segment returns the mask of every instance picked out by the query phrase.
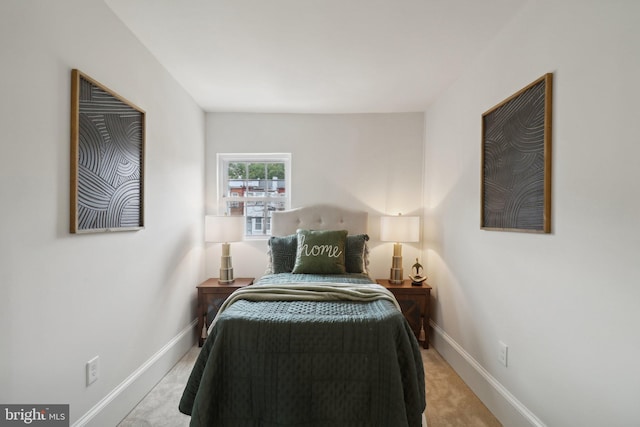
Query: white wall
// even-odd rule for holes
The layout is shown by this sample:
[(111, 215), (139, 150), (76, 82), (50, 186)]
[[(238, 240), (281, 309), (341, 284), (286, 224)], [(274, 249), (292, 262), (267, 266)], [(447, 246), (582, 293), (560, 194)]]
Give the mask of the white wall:
[[(8, 0), (0, 2), (0, 130), (0, 325), (0, 403), (70, 403), (73, 424), (195, 320), (195, 287), (204, 277), (202, 230), (204, 183), (204, 113), (132, 35), (101, 0)], [(69, 211), (70, 81), (72, 68), (77, 68), (141, 107), (147, 113), (145, 201), (145, 229), (141, 231), (79, 235), (68, 233)], [(89, 387), (85, 386), (85, 362), (98, 354), (100, 358), (100, 379)], [(112, 425), (135, 404), (135, 399), (118, 408), (102, 425)], [(148, 379), (149, 387), (163, 375), (162, 369)], [(131, 396), (141, 398), (148, 389), (144, 386)]]
[[(387, 214), (420, 214), (422, 203), (422, 168), (424, 128), (424, 115), (420, 113), (394, 114), (258, 114), (208, 113), (206, 120), (207, 155), (206, 204), (208, 213), (217, 213), (216, 153), (292, 152), (292, 207), (306, 206), (317, 203), (328, 203), (370, 212), (369, 224), (372, 277), (388, 277), (391, 264), (391, 243), (379, 243), (379, 216)], [(261, 277), (266, 269), (266, 240), (251, 242), (247, 241), (231, 244), (235, 277)], [(218, 277), (220, 245), (210, 244), (207, 251), (207, 274), (212, 277)], [(419, 252), (418, 244), (404, 244), (404, 262), (407, 273)]]
[[(640, 351), (640, 309), (640, 201), (638, 197), (640, 136), (640, 31), (638, 27), (640, 3), (631, 0), (595, 1), (531, 1), (454, 85), (426, 112), (426, 231), (427, 271), (435, 288), (434, 319), (440, 329), (493, 379), (530, 413), (529, 423), (553, 426), (636, 426), (640, 418), (640, 369), (636, 360)], [(552, 235), (484, 231), (480, 230), (480, 180), (481, 114), (548, 71), (554, 73), (553, 102)], [(505, 425), (520, 425), (483, 388), (462, 358), (438, 336), (440, 349), (501, 417)], [(509, 365), (506, 369), (497, 362), (498, 339), (509, 345)]]

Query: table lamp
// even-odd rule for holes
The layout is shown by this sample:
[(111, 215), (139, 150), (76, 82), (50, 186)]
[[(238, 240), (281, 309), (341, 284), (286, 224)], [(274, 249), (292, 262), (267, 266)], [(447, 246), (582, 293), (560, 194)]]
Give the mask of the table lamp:
[(245, 216), (205, 216), (205, 242), (222, 243), (222, 253), (219, 279), (219, 283), (224, 284), (228, 284), (233, 283), (234, 279), (232, 263), (230, 252), (230, 242), (242, 241), (244, 234), (244, 230)]
[(404, 280), (402, 258), (402, 243), (415, 242), (419, 242), (420, 224), (420, 218), (417, 216), (403, 216), (399, 213), (398, 216), (385, 216), (381, 217), (380, 237), (381, 241), (394, 242), (394, 247), (389, 282), (392, 284), (402, 284)]

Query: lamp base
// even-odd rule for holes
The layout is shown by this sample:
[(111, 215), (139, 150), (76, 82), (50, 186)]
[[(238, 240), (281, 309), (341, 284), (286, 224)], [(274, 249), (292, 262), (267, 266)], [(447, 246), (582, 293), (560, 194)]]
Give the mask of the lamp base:
[(225, 270), (220, 269), (220, 277), (217, 281), (221, 284), (230, 284), (234, 282), (235, 280), (233, 277), (233, 269)]
[(390, 277), (389, 282), (392, 284), (403, 284), (403, 279), (402, 256), (394, 255), (392, 258), (392, 266), (390, 270)]
[(404, 280), (403, 279), (403, 269), (401, 268), (391, 268), (390, 271), (390, 276), (389, 283), (394, 284), (402, 284)]
[(230, 284), (234, 282), (234, 277), (232, 264), (231, 260), (231, 256), (221, 256), (221, 265), (219, 278), (218, 282), (222, 284)]

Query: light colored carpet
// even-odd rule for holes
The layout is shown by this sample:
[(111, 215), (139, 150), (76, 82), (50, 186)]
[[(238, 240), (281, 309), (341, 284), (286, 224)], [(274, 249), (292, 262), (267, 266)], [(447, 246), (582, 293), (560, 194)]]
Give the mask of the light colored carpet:
[(425, 370), (425, 380), (427, 407), (427, 422), (429, 427), (500, 427), (501, 424), (440, 355), (435, 349), (429, 347), (428, 351), (422, 348), (421, 353)]
[[(497, 420), (434, 349), (421, 350), (426, 376), (427, 417), (428, 427), (500, 427), (501, 425)], [(182, 392), (200, 348), (195, 345), (127, 416), (117, 427), (187, 427), (191, 418), (182, 414), (177, 409)]]
[(183, 390), (201, 348), (196, 345), (189, 350), (182, 358), (169, 372), (121, 422), (117, 427), (189, 427), (190, 417), (179, 412), (178, 407)]

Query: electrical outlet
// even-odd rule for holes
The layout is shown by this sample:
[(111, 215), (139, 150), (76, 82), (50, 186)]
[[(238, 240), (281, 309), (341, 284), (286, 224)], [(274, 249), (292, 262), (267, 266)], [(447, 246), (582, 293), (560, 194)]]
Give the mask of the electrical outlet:
[(498, 343), (498, 360), (503, 366), (507, 367), (508, 353), (508, 346), (504, 343), (500, 341)]
[(97, 380), (99, 376), (99, 355), (90, 360), (86, 364), (86, 385), (88, 386)]

